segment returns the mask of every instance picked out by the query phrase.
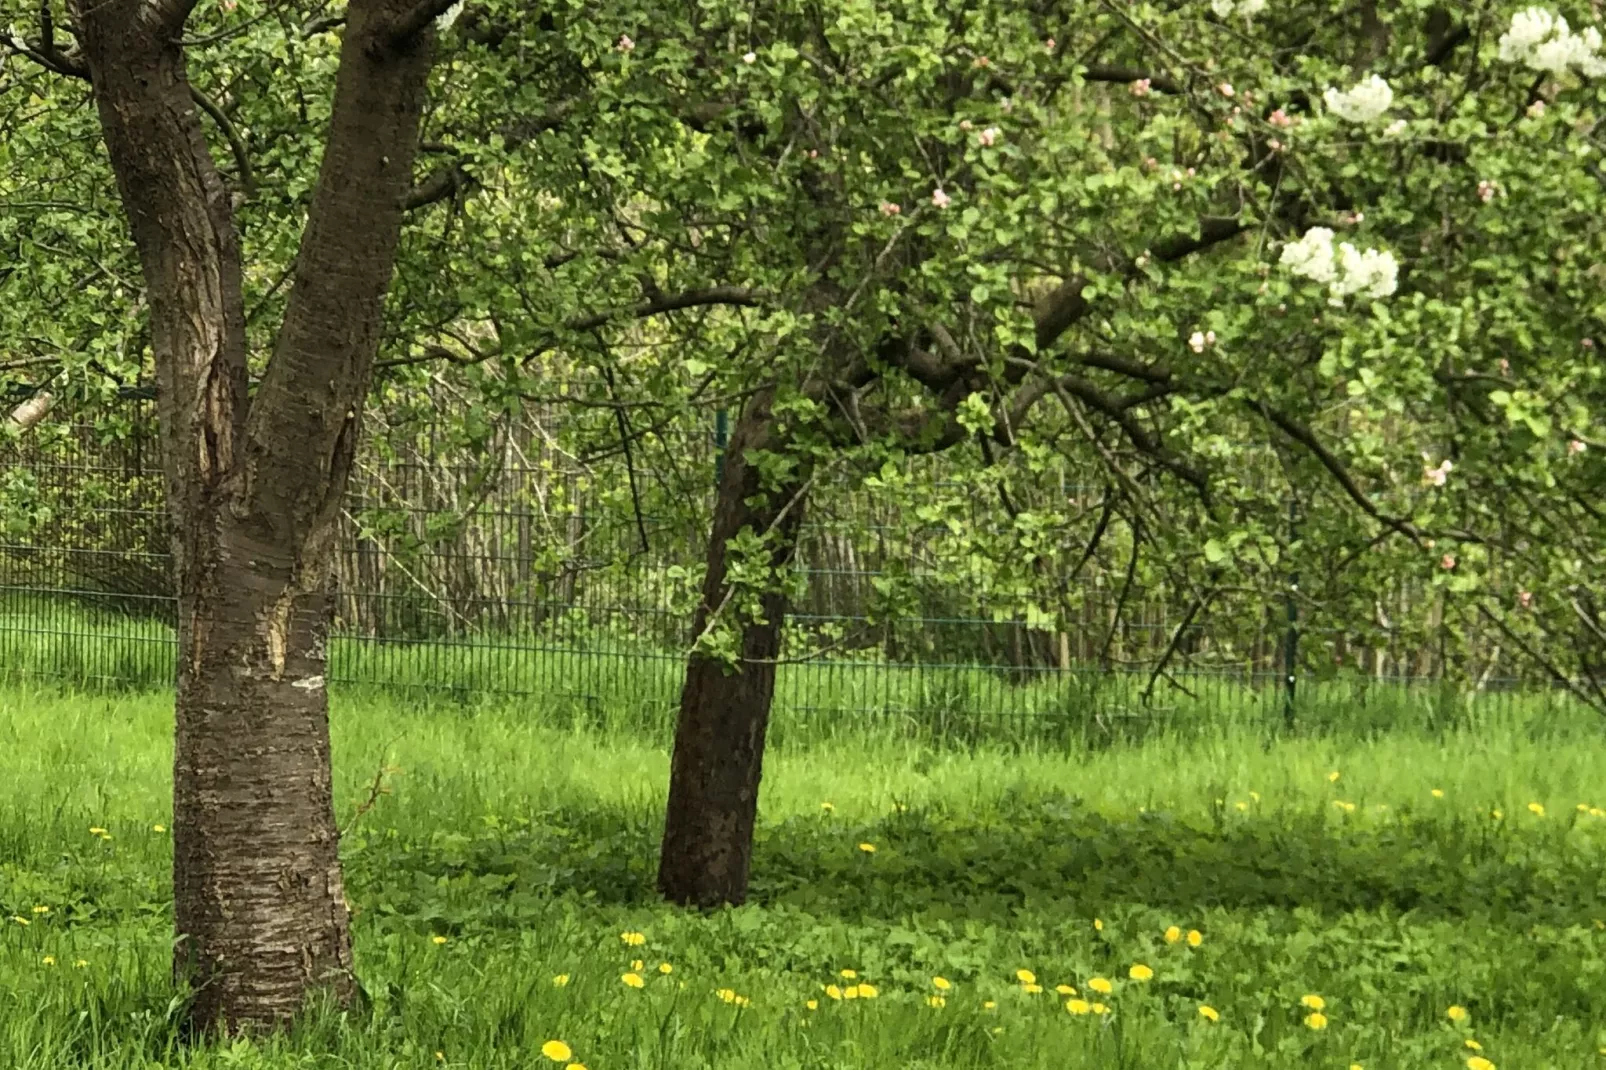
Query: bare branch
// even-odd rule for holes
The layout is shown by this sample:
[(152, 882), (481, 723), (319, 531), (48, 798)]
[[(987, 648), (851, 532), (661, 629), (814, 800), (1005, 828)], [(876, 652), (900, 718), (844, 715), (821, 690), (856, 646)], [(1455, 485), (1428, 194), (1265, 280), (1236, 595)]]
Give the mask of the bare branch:
[(247, 146), (229, 117), (219, 104), (191, 82), (189, 89), (192, 99), (214, 122), (227, 140), (238, 169), (241, 189), (247, 197), (254, 195), (256, 190), (254, 175)]
[(1185, 91), (1184, 87), (1169, 76), (1151, 73), (1138, 69), (1115, 65), (1091, 65), (1082, 72), (1084, 80), (1089, 82), (1126, 84), (1147, 80), (1150, 90), (1170, 94), (1180, 94)]

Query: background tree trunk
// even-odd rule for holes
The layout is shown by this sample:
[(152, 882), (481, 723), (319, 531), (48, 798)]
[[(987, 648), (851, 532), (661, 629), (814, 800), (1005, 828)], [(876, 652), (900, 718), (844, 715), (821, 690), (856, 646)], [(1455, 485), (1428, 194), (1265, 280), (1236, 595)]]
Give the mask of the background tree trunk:
[[(659, 891), (672, 902), (703, 907), (741, 903), (746, 899), (764, 747), (787, 603), (784, 593), (777, 590), (762, 595), (762, 621), (739, 620), (739, 665), (730, 673), (721, 661), (694, 651), (688, 661), (673, 749), (670, 788), (658, 879)], [(701, 604), (695, 616), (694, 634), (701, 634), (715, 611), (734, 616), (735, 604), (727, 604), (726, 562), (728, 541), (745, 529), (775, 533), (770, 565), (783, 572), (792, 560), (805, 506), (804, 482), (775, 491), (764, 491), (758, 470), (748, 462), (747, 451), (776, 448), (777, 429), (770, 411), (770, 394), (764, 391), (751, 399), (735, 426), (717, 496)]]
[(195, 986), (194, 1026), (246, 1028), (283, 1022), (321, 988), (344, 1002), (356, 991), (332, 800), (325, 653), (333, 543), (381, 328), (429, 72), (433, 32), (403, 0), (350, 0), (326, 146), (283, 323), (255, 399), (248, 402), (241, 255), (229, 199), (209, 153), (189, 90), (181, 39), (190, 4), (183, 0), (80, 0), (75, 9), (107, 148), (139, 251), (148, 290), (180, 612), (174, 779), (175, 968)]

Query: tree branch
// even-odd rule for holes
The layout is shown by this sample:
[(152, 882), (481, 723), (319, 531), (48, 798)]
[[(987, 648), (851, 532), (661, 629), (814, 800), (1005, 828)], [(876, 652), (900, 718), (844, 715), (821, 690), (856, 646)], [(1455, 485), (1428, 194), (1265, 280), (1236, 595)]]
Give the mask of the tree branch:
[(434, 20), (451, 8), (458, 0), (420, 0), (415, 5), (400, 15), (383, 36), (392, 48), (407, 46), (430, 26)]
[(247, 197), (255, 195), (256, 188), (254, 175), (247, 147), (230, 118), (220, 105), (191, 82), (189, 88), (192, 99), (215, 123), (227, 141), (239, 171), (239, 177), (242, 191)]
[(1185, 90), (1183, 86), (1168, 76), (1154, 74), (1138, 69), (1115, 65), (1090, 65), (1081, 73), (1086, 82), (1127, 84), (1147, 79), (1151, 90), (1168, 94), (1182, 94)]

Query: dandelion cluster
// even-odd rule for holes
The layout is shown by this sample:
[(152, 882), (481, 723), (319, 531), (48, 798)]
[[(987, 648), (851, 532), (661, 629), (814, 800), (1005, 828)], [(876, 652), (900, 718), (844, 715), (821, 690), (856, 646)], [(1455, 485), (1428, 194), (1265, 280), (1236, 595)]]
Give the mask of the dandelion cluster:
[(1393, 91), (1385, 79), (1374, 74), (1344, 92), (1330, 86), (1325, 90), (1323, 98), (1329, 110), (1344, 120), (1359, 124), (1371, 122), (1387, 112), (1393, 101)]
[(1572, 68), (1589, 77), (1606, 76), (1606, 56), (1601, 55), (1602, 35), (1596, 27), (1588, 27), (1575, 35), (1563, 16), (1536, 6), (1515, 13), (1507, 30), (1499, 40), (1499, 58), (1505, 62), (1521, 63), (1531, 69), (1560, 76)]
[(1392, 295), (1397, 289), (1398, 263), (1390, 252), (1375, 249), (1359, 250), (1347, 242), (1335, 244), (1333, 231), (1325, 227), (1311, 227), (1300, 240), (1285, 244), (1279, 262), (1294, 274), (1328, 286), (1330, 304), (1341, 305), (1346, 297), (1356, 294), (1376, 299)]

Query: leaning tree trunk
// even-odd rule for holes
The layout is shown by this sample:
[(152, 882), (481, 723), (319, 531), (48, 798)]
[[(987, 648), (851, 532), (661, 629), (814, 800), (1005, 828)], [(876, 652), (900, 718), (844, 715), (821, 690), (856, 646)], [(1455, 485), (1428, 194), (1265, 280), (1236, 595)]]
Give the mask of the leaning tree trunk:
[(704, 907), (742, 903), (746, 898), (765, 740), (787, 599), (774, 584), (761, 596), (761, 619), (740, 619), (726, 579), (727, 542), (745, 529), (770, 536), (770, 567), (782, 572), (792, 559), (805, 505), (804, 483), (766, 491), (747, 451), (776, 448), (776, 428), (766, 392), (753, 397), (738, 421), (729, 444), (715, 508), (701, 605), (696, 613), (694, 634), (701, 635), (716, 612), (739, 629), (739, 662), (731, 671), (719, 660), (696, 651), (689, 657), (674, 743), (668, 805), (658, 879), (660, 893), (673, 902)]
[(333, 806), (324, 657), (335, 522), (352, 461), (396, 252), (432, 51), (429, 10), (397, 0), (349, 0), (329, 132), (283, 323), (255, 398), (248, 400), (241, 255), (229, 199), (208, 150), (187, 79), (181, 34), (193, 0), (76, 0), (76, 14), (108, 152), (139, 251), (152, 310), (152, 333), (180, 615), (174, 778), (175, 969), (196, 989), (190, 1022), (199, 1028), (248, 1028), (283, 1022), (320, 989), (345, 1002), (356, 992)]

